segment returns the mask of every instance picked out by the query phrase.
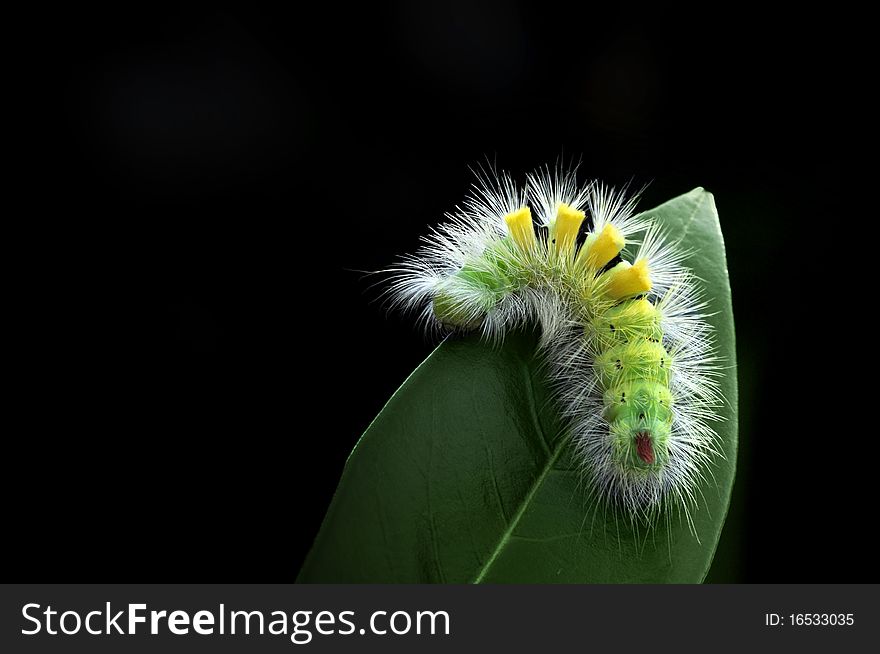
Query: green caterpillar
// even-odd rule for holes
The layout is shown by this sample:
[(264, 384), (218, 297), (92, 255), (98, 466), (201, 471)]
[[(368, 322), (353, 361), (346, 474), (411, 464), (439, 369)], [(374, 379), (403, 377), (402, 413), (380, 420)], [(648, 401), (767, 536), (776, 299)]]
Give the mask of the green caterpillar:
[[(509, 176), (481, 170), (472, 192), (463, 205), (427, 238), (421, 250), (395, 267), (390, 291), (399, 304), (418, 310), (425, 322), (451, 329), (480, 331), (487, 339), (497, 340), (516, 326), (537, 322), (542, 329), (541, 348), (551, 365), (551, 381), (569, 423), (577, 453), (592, 482), (594, 498), (624, 508), (631, 517), (651, 521), (666, 504), (676, 504), (689, 517), (696, 489), (711, 458), (718, 454), (717, 437), (710, 426), (721, 400), (716, 380), (719, 373), (703, 302), (692, 276), (683, 263), (688, 253), (664, 238), (660, 225), (634, 214), (635, 200), (596, 182), (578, 185), (574, 172), (545, 168), (528, 176), (525, 191), (520, 191)], [(634, 242), (640, 236), (633, 258), (626, 260), (625, 248)]]

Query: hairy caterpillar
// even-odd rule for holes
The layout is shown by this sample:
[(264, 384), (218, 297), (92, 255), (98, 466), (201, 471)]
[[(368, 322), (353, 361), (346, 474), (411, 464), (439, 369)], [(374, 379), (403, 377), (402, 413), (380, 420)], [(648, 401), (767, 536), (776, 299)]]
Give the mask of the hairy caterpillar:
[[(480, 169), (469, 196), (444, 222), (423, 239), (425, 245), (391, 269), (390, 294), (395, 304), (417, 311), (425, 324), (463, 331), (477, 330), (488, 340), (497, 342), (512, 328), (537, 322), (541, 329), (540, 348), (548, 362), (552, 384), (570, 428), (579, 461), (590, 478), (593, 499), (623, 509), (632, 520), (651, 524), (666, 506), (678, 508), (692, 526), (689, 514), (711, 459), (720, 454), (718, 438), (711, 426), (722, 400), (717, 381), (720, 371), (700, 289), (684, 263), (689, 253), (663, 235), (662, 226), (635, 213), (636, 199), (597, 182), (578, 184), (574, 171), (546, 167), (527, 175), (525, 187), (519, 188), (509, 174)], [(627, 245), (635, 248), (630, 259)]]

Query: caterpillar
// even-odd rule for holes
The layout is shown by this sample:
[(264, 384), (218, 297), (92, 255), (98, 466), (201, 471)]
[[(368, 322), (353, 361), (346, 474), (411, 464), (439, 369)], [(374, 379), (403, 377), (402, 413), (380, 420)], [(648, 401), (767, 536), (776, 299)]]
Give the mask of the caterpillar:
[(509, 330), (535, 323), (540, 327), (539, 350), (548, 366), (551, 385), (569, 429), (577, 460), (590, 480), (591, 498), (624, 511), (632, 521), (652, 525), (666, 507), (676, 507), (694, 531), (691, 513), (713, 457), (721, 455), (718, 437), (712, 426), (722, 402), (718, 380), (721, 371), (707, 314), (707, 301), (685, 262), (690, 253), (665, 235), (661, 224), (635, 212), (639, 194), (619, 191), (598, 181), (577, 182), (577, 168), (543, 167), (529, 174), (520, 188), (509, 173), (482, 166), (474, 171), (477, 178), (464, 201), (424, 238), (421, 247), (388, 270), (391, 304), (416, 312), (420, 321), (430, 328), (478, 332), (488, 341), (498, 344)]

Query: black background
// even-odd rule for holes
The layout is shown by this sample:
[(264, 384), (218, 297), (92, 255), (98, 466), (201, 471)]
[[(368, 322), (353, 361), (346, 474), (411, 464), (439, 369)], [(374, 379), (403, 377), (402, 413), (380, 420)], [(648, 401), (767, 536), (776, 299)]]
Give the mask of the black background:
[(310, 545), (352, 445), (397, 386), (434, 346), (404, 318), (386, 313), (362, 271), (377, 270), (417, 246), (420, 233), (463, 198), (471, 179), (468, 167), (488, 157), (520, 173), (563, 155), (581, 157), (584, 176), (649, 186), (640, 207), (649, 207), (699, 185), (715, 193), (727, 244), (737, 330), (741, 389), (741, 455), (734, 501), (710, 581), (876, 581), (863, 528), (872, 511), (870, 434), (846, 422), (853, 418), (834, 334), (850, 335), (834, 307), (845, 259), (855, 242), (841, 208), (844, 150), (850, 147), (846, 36), (842, 19), (828, 15), (775, 17), (752, 11), (685, 13), (640, 8), (452, 1), (433, 5), (403, 2), (365, 7), (291, 5), (286, 9), (133, 6), (55, 12), (37, 21), (23, 68), (42, 98), (33, 104), (40, 144), (29, 176), (35, 187), (26, 208), (37, 255), (19, 277), (40, 284), (22, 321), (39, 343), (18, 391), (37, 403), (9, 443), (8, 467), (24, 476), (9, 496), (8, 533), (21, 579), (127, 581), (292, 581)]

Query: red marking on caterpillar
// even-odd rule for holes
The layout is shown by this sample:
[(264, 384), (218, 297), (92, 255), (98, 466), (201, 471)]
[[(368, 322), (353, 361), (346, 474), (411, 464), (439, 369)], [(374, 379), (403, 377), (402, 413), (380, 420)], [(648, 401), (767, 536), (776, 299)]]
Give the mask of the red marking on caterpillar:
[(655, 457), (649, 432), (638, 432), (636, 440), (637, 452), (640, 458), (647, 464), (653, 464), (655, 461)]

